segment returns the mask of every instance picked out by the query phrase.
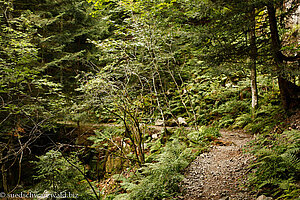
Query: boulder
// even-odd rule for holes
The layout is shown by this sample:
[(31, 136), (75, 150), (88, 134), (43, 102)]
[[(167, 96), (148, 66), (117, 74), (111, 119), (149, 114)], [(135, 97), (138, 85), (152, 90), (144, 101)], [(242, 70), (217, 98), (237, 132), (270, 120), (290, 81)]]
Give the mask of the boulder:
[(155, 126), (163, 126), (164, 122), (163, 120), (159, 119), (155, 121)]
[(261, 195), (255, 200), (273, 200), (273, 198), (271, 197), (266, 197), (265, 195)]
[(178, 120), (177, 118), (179, 125), (181, 125), (186, 126), (187, 124), (187, 123), (183, 117), (178, 117)]
[(152, 139), (156, 139), (159, 138), (159, 135), (157, 134), (153, 134), (151, 135)]

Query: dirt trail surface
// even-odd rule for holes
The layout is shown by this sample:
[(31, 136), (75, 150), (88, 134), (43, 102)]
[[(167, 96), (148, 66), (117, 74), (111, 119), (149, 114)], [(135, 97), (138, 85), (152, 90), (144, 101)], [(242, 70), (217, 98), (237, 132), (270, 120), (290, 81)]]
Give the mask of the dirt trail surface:
[(243, 153), (242, 149), (244, 145), (252, 139), (251, 136), (238, 131), (232, 132), (223, 130), (221, 133), (222, 137), (220, 138), (222, 146), (212, 146), (211, 152), (203, 153), (193, 161), (185, 171), (185, 178), (181, 184), (181, 188), (184, 195), (181, 199), (188, 200), (251, 200), (256, 199), (254, 196), (250, 195), (246, 188), (243, 187), (243, 183), (245, 182), (248, 169), (247, 167), (252, 159), (251, 155)]

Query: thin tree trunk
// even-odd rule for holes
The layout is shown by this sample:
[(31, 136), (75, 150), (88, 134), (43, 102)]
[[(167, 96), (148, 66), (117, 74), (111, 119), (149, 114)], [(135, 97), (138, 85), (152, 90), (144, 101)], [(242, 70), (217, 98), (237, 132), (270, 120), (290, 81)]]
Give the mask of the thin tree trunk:
[(255, 9), (254, 7), (251, 11), (250, 15), (251, 23), (249, 34), (250, 46), (250, 58), (251, 62), (250, 67), (250, 75), (251, 85), (252, 103), (252, 116), (254, 119), (254, 115), (255, 111), (258, 106), (258, 98), (257, 81), (256, 68), (257, 52), (256, 39), (255, 28), (256, 24), (255, 17)]
[(166, 136), (167, 130), (166, 126), (166, 122), (163, 110), (160, 104), (158, 94), (156, 87), (155, 80), (155, 75), (153, 72), (152, 77), (152, 79), (154, 91), (156, 96), (157, 104), (159, 110), (163, 121), (163, 129), (164, 131), (162, 137), (161, 135), (161, 140), (163, 144), (164, 142), (164, 137)]
[(3, 188), (5, 193), (8, 193), (9, 192), (9, 188), (7, 180), (7, 173), (5, 169), (5, 164), (3, 163), (0, 164), (2, 165), (1, 168), (2, 178), (2, 182)]

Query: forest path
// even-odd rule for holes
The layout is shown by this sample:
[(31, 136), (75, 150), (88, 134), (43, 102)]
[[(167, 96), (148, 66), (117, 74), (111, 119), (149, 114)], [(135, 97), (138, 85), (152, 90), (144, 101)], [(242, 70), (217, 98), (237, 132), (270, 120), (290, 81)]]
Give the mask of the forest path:
[(251, 200), (256, 199), (254, 196), (250, 195), (246, 188), (242, 184), (246, 182), (247, 167), (253, 158), (250, 154), (244, 154), (242, 150), (246, 143), (252, 139), (252, 136), (239, 131), (235, 131), (221, 130), (220, 132), (222, 136), (219, 138), (223, 146), (218, 146), (214, 145), (210, 151), (211, 152), (204, 153), (197, 157), (188, 167), (185, 172), (185, 178), (181, 184), (181, 188), (184, 195), (181, 199), (188, 200)]
[[(220, 130), (221, 136), (218, 140), (219, 145), (213, 145), (209, 152), (204, 153), (197, 157), (185, 170), (185, 177), (180, 186), (184, 195), (176, 199), (189, 200), (251, 200), (258, 199), (253, 195), (249, 194), (249, 191), (241, 184), (245, 183), (248, 170), (247, 167), (253, 158), (250, 154), (243, 153), (243, 147), (254, 138), (252, 136), (241, 131), (236, 130), (232, 131), (226, 130)], [(107, 123), (105, 124), (83, 124), (84, 127), (88, 127), (97, 128), (105, 126), (120, 126), (122, 125), (111, 123)], [(148, 128), (159, 130), (163, 129), (163, 126), (147, 125)], [(71, 125), (77, 126), (75, 122), (60, 122), (60, 124)], [(169, 129), (175, 129), (179, 127), (166, 127)], [(184, 127), (187, 129), (192, 129), (189, 127)]]

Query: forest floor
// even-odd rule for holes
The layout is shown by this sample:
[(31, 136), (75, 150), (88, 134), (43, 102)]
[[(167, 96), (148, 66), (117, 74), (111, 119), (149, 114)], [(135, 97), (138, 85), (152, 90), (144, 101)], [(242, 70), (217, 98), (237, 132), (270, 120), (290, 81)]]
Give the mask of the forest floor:
[(191, 200), (251, 200), (256, 199), (254, 195), (250, 193), (244, 184), (247, 178), (246, 176), (249, 170), (248, 167), (253, 157), (249, 154), (243, 152), (243, 148), (253, 137), (240, 131), (235, 131), (221, 130), (221, 136), (218, 143), (212, 146), (211, 150), (198, 156), (187, 168), (185, 172), (185, 178), (181, 184), (181, 189), (184, 195), (178, 199)]
[[(232, 131), (226, 130), (220, 130), (221, 136), (218, 138), (211, 147), (210, 151), (202, 154), (195, 159), (186, 169), (184, 173), (185, 177), (180, 186), (183, 195), (175, 199), (188, 200), (250, 200), (257, 199), (255, 194), (250, 192), (245, 185), (249, 170), (248, 166), (254, 158), (250, 153), (245, 153), (244, 148), (247, 143), (253, 139), (253, 135), (246, 134), (241, 130), (236, 130)], [(94, 125), (88, 124), (89, 127), (114, 126), (120, 126), (115, 124), (100, 124)], [(158, 131), (164, 127), (152, 125), (148, 127)], [(75, 125), (74, 123), (68, 122), (60, 122), (63, 124)], [(169, 129), (178, 128), (176, 127), (166, 127)], [(191, 128), (187, 127), (185, 128), (189, 129)]]

